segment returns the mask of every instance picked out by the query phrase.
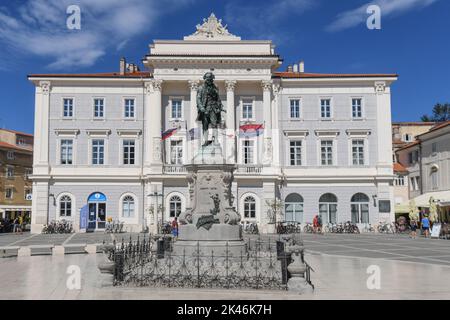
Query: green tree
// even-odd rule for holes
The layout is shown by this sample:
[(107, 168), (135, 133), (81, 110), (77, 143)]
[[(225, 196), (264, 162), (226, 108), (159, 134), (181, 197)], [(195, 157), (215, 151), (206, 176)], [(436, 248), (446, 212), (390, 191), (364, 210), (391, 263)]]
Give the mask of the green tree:
[(439, 103), (434, 106), (434, 107), (432, 111), (433, 113), (431, 116), (427, 115), (422, 116), (422, 118), (421, 118), (423, 122), (445, 122), (450, 120), (450, 103), (447, 103), (443, 104)]

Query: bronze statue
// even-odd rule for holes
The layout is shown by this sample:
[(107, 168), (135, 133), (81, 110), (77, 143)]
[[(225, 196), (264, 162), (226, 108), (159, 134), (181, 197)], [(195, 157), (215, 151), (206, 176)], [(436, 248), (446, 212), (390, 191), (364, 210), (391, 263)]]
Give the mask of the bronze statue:
[[(197, 121), (202, 121), (203, 141), (203, 146), (207, 146), (213, 142), (217, 144), (218, 133), (218, 128), (222, 123), (222, 117), (221, 112), (226, 112), (219, 96), (219, 91), (214, 82), (215, 77), (212, 72), (207, 72), (203, 78), (205, 81), (203, 85), (199, 90), (197, 96), (197, 108), (198, 112)], [(208, 139), (208, 132), (209, 128), (213, 128), (213, 134), (212, 141)]]

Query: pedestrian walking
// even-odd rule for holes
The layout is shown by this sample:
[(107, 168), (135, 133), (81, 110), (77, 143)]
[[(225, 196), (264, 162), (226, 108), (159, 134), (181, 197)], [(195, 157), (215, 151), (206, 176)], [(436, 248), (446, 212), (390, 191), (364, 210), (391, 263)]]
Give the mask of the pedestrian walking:
[(18, 218), (18, 230), (19, 234), (22, 234), (23, 232), (23, 217), (21, 214)]
[(172, 222), (172, 226), (171, 224), (172, 230), (172, 234), (176, 239), (178, 236), (178, 230), (179, 226), (178, 223), (177, 218), (176, 216)]
[(413, 218), (410, 222), (410, 226), (411, 230), (410, 237), (414, 239), (418, 238), (417, 237), (417, 221), (414, 219)]
[(313, 232), (316, 233), (317, 233), (318, 227), (318, 215), (315, 215), (313, 219)]
[(430, 221), (427, 215), (424, 215), (421, 222), (422, 228), (422, 230), (425, 236), (425, 238), (428, 238), (429, 236), (430, 225)]
[(318, 231), (321, 235), (322, 233), (322, 219), (321, 215), (317, 215), (318, 227)]
[(13, 219), (13, 225), (12, 223), (13, 227), (13, 233), (17, 233), (18, 231), (17, 232), (18, 228), (18, 226), (19, 220), (18, 222), (18, 217), (15, 217), (14, 221)]

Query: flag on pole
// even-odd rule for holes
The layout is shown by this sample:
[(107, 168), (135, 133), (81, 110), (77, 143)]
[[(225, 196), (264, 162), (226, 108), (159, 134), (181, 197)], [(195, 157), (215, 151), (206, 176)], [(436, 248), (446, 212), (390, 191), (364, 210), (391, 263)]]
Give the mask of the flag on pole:
[(239, 136), (242, 138), (257, 137), (263, 134), (264, 132), (264, 125), (262, 124), (247, 124), (245, 125), (241, 125), (239, 129), (240, 129)]
[(190, 141), (197, 140), (201, 138), (201, 132), (200, 128), (193, 128), (189, 130), (189, 139)]
[(173, 129), (169, 129), (163, 132), (162, 132), (161, 136), (161, 140), (165, 140), (172, 136), (176, 132), (178, 128), (171, 128)]

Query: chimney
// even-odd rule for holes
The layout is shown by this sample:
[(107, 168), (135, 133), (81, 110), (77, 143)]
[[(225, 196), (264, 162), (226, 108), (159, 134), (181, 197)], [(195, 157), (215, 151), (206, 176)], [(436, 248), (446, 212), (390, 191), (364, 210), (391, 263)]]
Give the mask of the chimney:
[(287, 72), (292, 72), (293, 70), (293, 66), (291, 65), (290, 64), (287, 68)]
[(301, 62), (300, 60), (299, 67), (299, 71), (300, 73), (304, 73), (305, 71), (305, 64), (303, 60)]
[(125, 75), (126, 71), (126, 61), (124, 57), (123, 56), (120, 60), (120, 75)]
[(298, 64), (294, 64), (293, 67), (293, 71), (294, 73), (298, 73), (299, 71), (299, 65)]

